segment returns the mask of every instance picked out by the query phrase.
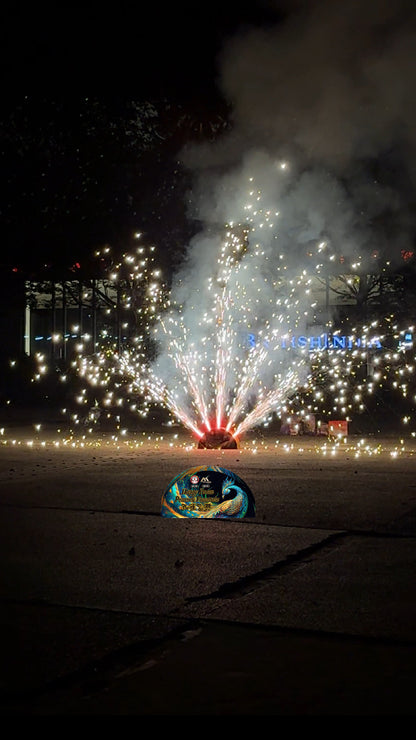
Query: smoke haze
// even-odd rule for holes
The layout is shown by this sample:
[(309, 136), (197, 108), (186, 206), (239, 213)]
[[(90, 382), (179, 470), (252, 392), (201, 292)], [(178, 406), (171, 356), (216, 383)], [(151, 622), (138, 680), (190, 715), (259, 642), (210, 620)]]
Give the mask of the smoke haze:
[(280, 229), (281, 239), (296, 246), (297, 238), (332, 239), (334, 249), (359, 251), (382, 247), (395, 259), (399, 250), (413, 243), (415, 224), (413, 214), (416, 133), (414, 81), (416, 77), (416, 6), (408, 0), (400, 0), (393, 4), (388, 0), (359, 1), (322, 0), (318, 2), (290, 2), (286, 19), (267, 29), (245, 29), (227, 42), (219, 60), (219, 78), (222, 91), (232, 107), (232, 131), (214, 146), (195, 147), (184, 153), (185, 162), (195, 172), (197, 185), (191, 198), (191, 214), (205, 221), (216, 218), (217, 204), (212, 201), (213, 181), (216, 177), (218, 202), (223, 201), (224, 181), (231, 190), (232, 173), (240, 178), (240, 167), (250, 151), (260, 150), (272, 160), (288, 161), (291, 169), (284, 192), (276, 193), (286, 205), (280, 209), (286, 220), (286, 228)]
[[(189, 196), (189, 215), (201, 223), (201, 233), (189, 244), (188, 257), (176, 275), (171, 296), (182, 305), (185, 325), (198, 343), (201, 333), (201, 316), (213, 309), (208, 277), (216, 280), (218, 246), (224, 224), (250, 223), (250, 250), (262, 255), (259, 261), (247, 255), (244, 287), (240, 268), (229, 284), (233, 295), (250, 294), (247, 329), (267, 326), (269, 331), (303, 329), (311, 320), (310, 303), (303, 286), (291, 293), (289, 302), (279, 293), (281, 256), (296, 275), (306, 266), (305, 248), (325, 240), (332, 251), (351, 259), (360, 257), (364, 266), (374, 250), (398, 266), (402, 249), (413, 249), (415, 225), (414, 213), (415, 107), (414, 84), (416, 73), (416, 8), (407, 0), (399, 0), (393, 5), (389, 0), (359, 1), (324, 0), (286, 4), (286, 17), (267, 28), (246, 28), (227, 41), (219, 60), (219, 81), (223, 95), (232, 107), (232, 129), (214, 144), (188, 147), (182, 158), (194, 175), (194, 184)], [(269, 364), (263, 376), (265, 384), (273, 384)], [(243, 310), (241, 302), (234, 306), (240, 321)], [(164, 353), (159, 356), (159, 371), (164, 365)]]

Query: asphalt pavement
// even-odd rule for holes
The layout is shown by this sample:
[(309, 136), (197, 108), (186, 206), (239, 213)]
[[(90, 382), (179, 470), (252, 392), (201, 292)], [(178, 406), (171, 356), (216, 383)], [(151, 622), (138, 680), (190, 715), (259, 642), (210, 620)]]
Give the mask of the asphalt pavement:
[[(2, 656), (0, 711), (5, 716), (151, 715), (156, 716), (280, 715), (295, 716), (405, 716), (414, 714), (416, 678), (416, 445), (412, 439), (349, 438), (338, 444), (315, 438), (250, 438), (237, 450), (197, 450), (193, 442), (173, 431), (136, 436), (76, 436), (26, 429), (4, 430), (0, 439), (0, 550), (2, 566), (0, 585), (1, 648)], [(215, 464), (237, 473), (250, 487), (256, 502), (256, 516), (239, 520), (167, 519), (160, 516), (161, 495), (176, 474), (196, 465)]]

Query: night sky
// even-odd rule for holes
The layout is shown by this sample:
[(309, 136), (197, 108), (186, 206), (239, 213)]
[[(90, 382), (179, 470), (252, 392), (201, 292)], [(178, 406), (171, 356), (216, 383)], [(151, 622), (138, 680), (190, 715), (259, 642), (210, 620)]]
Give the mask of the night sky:
[(1, 150), (2, 192), (1, 219), (2, 263), (5, 268), (71, 265), (85, 260), (98, 247), (109, 242), (118, 252), (128, 248), (132, 236), (138, 229), (162, 244), (161, 250), (176, 255), (196, 228), (186, 215), (186, 192), (190, 180), (182, 165), (180, 153), (186, 142), (211, 140), (226, 127), (229, 107), (218, 87), (218, 55), (227, 39), (241, 27), (266, 24), (280, 18), (281, 12), (268, 3), (241, 3), (238, 15), (214, 2), (201, 11), (195, 5), (175, 4), (174, 10), (161, 3), (134, 13), (100, 9), (29, 11), (14, 6), (3, 9)]

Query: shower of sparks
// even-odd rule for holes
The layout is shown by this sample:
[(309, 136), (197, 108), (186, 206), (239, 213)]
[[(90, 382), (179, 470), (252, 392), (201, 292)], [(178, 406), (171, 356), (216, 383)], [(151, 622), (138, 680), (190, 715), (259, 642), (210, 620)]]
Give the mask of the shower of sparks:
[(80, 353), (76, 360), (80, 373), (91, 384), (105, 389), (103, 405), (114, 405), (116, 389), (122, 388), (138, 400), (138, 413), (147, 414), (151, 404), (160, 405), (199, 438), (212, 429), (224, 428), (237, 437), (260, 424), (271, 414), (281, 414), (287, 399), (308, 381), (309, 352), (282, 349), (279, 339), (286, 331), (304, 325), (310, 308), (305, 301), (308, 278), (306, 273), (288, 284), (283, 254), (277, 262), (264, 249), (257, 232), (266, 225), (273, 230), (276, 215), (258, 206), (255, 215), (251, 212), (245, 223), (228, 223), (215, 239), (210, 274), (201, 274), (198, 282), (189, 285), (189, 299), (181, 304), (160, 280), (160, 272), (152, 268), (145, 250), (123, 256), (123, 265), (112, 270), (111, 278), (114, 282), (123, 274), (123, 303), (127, 314), (133, 308), (133, 326), (128, 327), (128, 338), (118, 350), (103, 345), (98, 353), (87, 355)]
[[(110, 268), (108, 278), (113, 287), (113, 299), (108, 301), (108, 313), (118, 317), (118, 332), (103, 326), (94, 347), (89, 336), (81, 334), (71, 366), (85, 385), (76, 396), (80, 406), (90, 405), (88, 388), (95, 389), (100, 409), (126, 409), (145, 418), (153, 405), (166, 409), (172, 417), (198, 437), (221, 427), (237, 438), (261, 424), (267, 425), (273, 416), (288, 416), (293, 409), (301, 416), (315, 415), (321, 419), (350, 419), (353, 412), (364, 413), (371, 397), (387, 386), (409, 402), (409, 412), (403, 414), (403, 424), (409, 426), (416, 397), (413, 378), (415, 363), (412, 341), (403, 343), (403, 335), (414, 330), (392, 312), (362, 323), (349, 321), (347, 327), (336, 330), (333, 317), (323, 320), (316, 294), (317, 284), (323, 292), (329, 276), (340, 275), (351, 295), (360, 274), (359, 260), (347, 266), (324, 241), (301, 255), (279, 252), (279, 213), (262, 206), (262, 193), (250, 177), (246, 201), (238, 221), (225, 224), (221, 232), (210, 238), (205, 268), (186, 281), (182, 276), (169, 288), (155, 262), (155, 248), (139, 245)], [(350, 343), (336, 351), (293, 344), (292, 336), (315, 334), (318, 325), (320, 333), (346, 334)], [(38, 378), (48, 370), (43, 356), (38, 357)], [(377, 352), (372, 343), (377, 338)]]

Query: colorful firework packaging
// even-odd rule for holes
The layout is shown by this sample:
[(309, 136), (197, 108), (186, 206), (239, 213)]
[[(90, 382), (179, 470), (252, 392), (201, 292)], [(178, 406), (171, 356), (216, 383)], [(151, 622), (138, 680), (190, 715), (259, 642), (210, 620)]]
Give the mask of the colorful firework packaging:
[(255, 502), (252, 492), (245, 482), (234, 473), (224, 468), (213, 466), (198, 466), (178, 474), (170, 483), (162, 497), (161, 512), (162, 517), (179, 518), (205, 518), (238, 519), (255, 516)]

